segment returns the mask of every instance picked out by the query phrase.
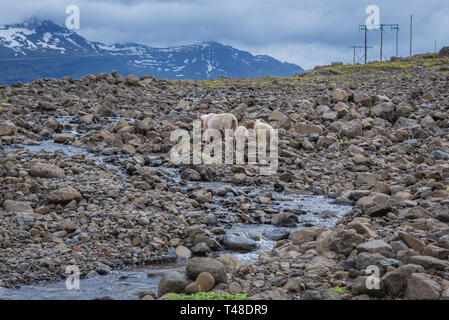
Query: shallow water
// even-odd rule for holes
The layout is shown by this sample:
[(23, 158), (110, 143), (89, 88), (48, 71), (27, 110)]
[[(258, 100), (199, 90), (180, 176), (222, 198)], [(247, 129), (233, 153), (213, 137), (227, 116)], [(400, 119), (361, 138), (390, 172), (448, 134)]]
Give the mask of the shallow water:
[(142, 268), (129, 271), (113, 271), (104, 276), (96, 276), (89, 278), (80, 280), (79, 289), (68, 290), (65, 281), (61, 281), (49, 284), (24, 286), (19, 289), (12, 289), (0, 288), (0, 299), (23, 300), (88, 300), (106, 298), (111, 298), (115, 300), (130, 300), (139, 299), (139, 292), (148, 291), (157, 293), (158, 284), (162, 277), (164, 272), (174, 270), (183, 271), (186, 262), (179, 262), (173, 265), (162, 267)]
[[(263, 194), (269, 194), (271, 198), (271, 203), (259, 206), (274, 209), (280, 212), (287, 211), (296, 213), (299, 219), (298, 226), (290, 230), (297, 230), (310, 225), (323, 226), (332, 226), (345, 214), (352, 210), (351, 206), (335, 204), (334, 200), (321, 196), (275, 192), (271, 186), (254, 187), (250, 186), (236, 186), (231, 183), (215, 182), (188, 182), (182, 186), (178, 184), (181, 180), (178, 169), (162, 166), (150, 167), (166, 180), (183, 190), (192, 190), (200, 188), (211, 189), (226, 189), (230, 191), (223, 197), (215, 196), (213, 206), (228, 215), (232, 214), (232, 205), (223, 203), (228, 200), (245, 198), (256, 202), (259, 196)], [(96, 276), (81, 280), (79, 290), (68, 290), (64, 281), (47, 284), (24, 286), (18, 289), (12, 289), (0, 288), (0, 299), (19, 299), (32, 300), (47, 299), (62, 300), (97, 299), (106, 297), (124, 300), (139, 298), (138, 292), (145, 291), (151, 291), (157, 294), (157, 286), (164, 272), (172, 270), (184, 270), (187, 262), (183, 260), (170, 265), (145, 267), (131, 270), (116, 270), (104, 276)], [(70, 157), (76, 154), (84, 154), (87, 159), (93, 159), (96, 166), (122, 174), (122, 167), (107, 163), (106, 156), (89, 153), (84, 147), (77, 147), (56, 143), (51, 140), (44, 140), (38, 145), (18, 145), (5, 147), (5, 151), (27, 150), (37, 153), (44, 151), (53, 152), (60, 150)], [(240, 224), (229, 227), (227, 232), (250, 238), (260, 237), (258, 250), (248, 253), (240, 253), (226, 250), (217, 254), (222, 254), (228, 252), (234, 255), (242, 261), (253, 262), (257, 260), (260, 252), (272, 249), (276, 242), (265, 237), (265, 232), (278, 228), (270, 224)], [(67, 126), (66, 131), (78, 136), (76, 125), (72, 125), (73, 117), (57, 118), (63, 125)]]
[[(0, 288), (0, 299), (47, 300), (85, 300), (98, 299), (107, 297), (117, 300), (130, 300), (139, 298), (139, 292), (150, 291), (157, 293), (158, 284), (165, 272), (173, 270), (185, 271), (186, 260), (179, 260), (175, 263), (163, 266), (142, 267), (131, 270), (115, 270), (104, 276), (94, 276), (80, 281), (80, 290), (67, 290), (65, 281), (41, 285), (24, 286), (18, 289), (12, 289)], [(307, 214), (299, 216), (300, 221), (297, 228), (288, 228), (292, 230), (303, 229), (302, 222), (313, 220), (315, 225), (324, 226), (334, 225), (339, 218), (352, 209), (352, 207), (332, 204), (332, 200), (323, 197), (300, 195), (288, 195), (289, 200), (283, 201), (279, 200), (273, 206), (292, 208), (299, 205), (307, 210)], [(217, 254), (231, 253), (239, 259), (250, 263), (257, 261), (260, 252), (270, 250), (274, 247), (276, 241), (267, 239), (263, 234), (278, 227), (268, 224), (251, 225), (247, 224), (238, 224), (229, 229), (228, 232), (252, 238), (256, 235), (260, 237), (258, 250), (247, 253), (242, 253), (225, 250)], [(318, 218), (320, 213), (331, 211), (335, 214), (329, 218)]]

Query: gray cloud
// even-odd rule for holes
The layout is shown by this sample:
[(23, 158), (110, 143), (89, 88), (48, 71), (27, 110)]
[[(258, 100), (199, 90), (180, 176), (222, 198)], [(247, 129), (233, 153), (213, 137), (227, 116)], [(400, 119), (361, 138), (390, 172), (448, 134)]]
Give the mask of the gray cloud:
[[(363, 44), (363, 33), (358, 30), (358, 25), (365, 23), (365, 7), (374, 3), (381, 8), (381, 23), (399, 23), (401, 27), (400, 38), (400, 55), (407, 56), (409, 45), (409, 14), (414, 13), (415, 36), (414, 53), (433, 51), (434, 40), (438, 40), (439, 45), (448, 44), (449, 17), (449, 3), (442, 0), (410, 0), (406, 2), (402, 0), (302, 0), (167, 0), (163, 1), (117, 0), (109, 1), (93, 0), (23, 0), (19, 2), (10, 0), (2, 0), (2, 9), (0, 13), (0, 24), (15, 23), (32, 16), (51, 19), (62, 24), (66, 18), (65, 9), (68, 4), (77, 4), (81, 11), (81, 29), (79, 33), (87, 39), (109, 43), (122, 42), (135, 42), (160, 47), (188, 44), (208, 40), (214, 40), (246, 50), (254, 54), (267, 54), (284, 61), (296, 63), (305, 68), (311, 68), (318, 64), (327, 64), (332, 61), (352, 62), (352, 53), (346, 46)], [(395, 53), (395, 33), (387, 28), (384, 33), (385, 39), (384, 55), (389, 57)], [(369, 59), (379, 59), (379, 31), (369, 31), (369, 44), (375, 47), (369, 51)], [(358, 57), (363, 54), (359, 50)]]

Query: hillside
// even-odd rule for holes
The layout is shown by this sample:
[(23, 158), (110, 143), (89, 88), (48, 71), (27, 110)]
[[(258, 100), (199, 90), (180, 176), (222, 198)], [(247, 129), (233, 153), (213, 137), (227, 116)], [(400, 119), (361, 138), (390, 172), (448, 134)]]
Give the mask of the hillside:
[[(206, 291), (227, 291), (258, 299), (305, 300), (448, 300), (449, 293), (449, 58), (426, 54), (407, 59), (351, 66), (321, 66), (297, 76), (202, 80), (166, 80), (149, 76), (138, 78), (112, 73), (85, 76), (79, 79), (39, 79), (30, 83), (0, 86), (0, 246), (2, 250), (0, 262), (0, 297), (53, 297), (67, 294), (67, 290), (51, 290), (50, 284), (66, 278), (62, 265), (78, 265), (92, 299), (104, 297), (104, 281), (112, 298), (161, 298), (172, 289), (180, 294), (198, 291), (192, 283), (205, 271)], [(255, 119), (262, 119), (278, 131), (278, 170), (272, 175), (259, 174), (266, 162), (235, 164), (205, 163), (175, 164), (170, 156), (176, 142), (193, 152), (189, 141), (169, 139), (174, 130), (191, 130), (198, 115), (224, 112), (233, 113), (240, 125), (250, 128)], [(140, 266), (147, 267), (140, 279), (119, 272), (138, 272)], [(39, 291), (26, 285), (40, 283), (45, 290)], [(368, 279), (368, 270), (379, 271)], [(115, 270), (114, 277), (103, 277)]]

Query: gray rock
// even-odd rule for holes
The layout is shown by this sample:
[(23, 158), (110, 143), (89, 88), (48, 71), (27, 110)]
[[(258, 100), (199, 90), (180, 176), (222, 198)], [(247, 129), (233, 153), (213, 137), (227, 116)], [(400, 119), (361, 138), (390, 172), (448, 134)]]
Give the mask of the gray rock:
[(223, 244), (226, 248), (234, 251), (243, 252), (250, 252), (258, 248), (258, 245), (256, 241), (234, 234), (226, 234), (223, 240)]
[(449, 160), (449, 153), (443, 152), (439, 150), (436, 150), (431, 153), (431, 155), (437, 160)]
[(176, 271), (167, 271), (163, 276), (158, 285), (158, 296), (161, 297), (167, 293), (184, 293), (186, 287), (192, 282), (187, 279), (186, 275)]
[(373, 287), (371, 287), (367, 286), (367, 282), (371, 284), (371, 279), (372, 278), (368, 279), (368, 276), (359, 276), (353, 283), (351, 287), (351, 291), (353, 295), (361, 295), (365, 294), (371, 297), (377, 297), (382, 298), (385, 294), (385, 286), (382, 280), (378, 278), (378, 289), (374, 284)]
[(397, 253), (402, 250), (406, 250), (410, 248), (404, 243), (405, 242), (398, 240), (400, 241), (392, 241), (390, 244), (392, 248), (394, 253)]
[(196, 257), (191, 259), (190, 259), (186, 268), (187, 275), (190, 279), (195, 280), (200, 273), (204, 272), (208, 272), (214, 276), (216, 283), (221, 283), (219, 282), (227, 283), (227, 276), (225, 267), (222, 262), (218, 261), (219, 260), (208, 258)]
[(33, 208), (28, 203), (23, 201), (5, 200), (3, 204), (4, 209), (7, 211), (15, 213), (24, 214), (30, 214), (34, 212)]
[(272, 219), (272, 224), (276, 226), (283, 227), (294, 227), (299, 220), (297, 216), (295, 214), (288, 212), (284, 212), (282, 213), (276, 214)]
[(329, 248), (333, 251), (344, 254), (349, 255), (354, 248), (359, 244), (363, 242), (364, 238), (353, 229), (347, 230), (341, 230), (336, 233), (335, 237), (331, 238), (329, 242)]
[(49, 202), (62, 204), (66, 204), (71, 201), (74, 200), (81, 200), (81, 195), (77, 190), (72, 187), (65, 187), (60, 189), (59, 189), (50, 193), (47, 198)]
[(386, 273), (382, 278), (383, 283), (384, 282), (386, 290), (387, 295), (391, 297), (395, 297), (399, 295), (402, 290), (406, 287), (407, 281), (405, 276), (402, 272), (395, 270), (396, 271), (391, 271)]
[(209, 246), (204, 242), (200, 242), (196, 244), (191, 248), (192, 253), (196, 256), (205, 256), (210, 250)]
[(365, 271), (368, 266), (375, 265), (380, 265), (379, 261), (383, 259), (385, 259), (385, 257), (380, 254), (376, 253), (372, 253), (365, 252), (358, 254), (355, 260), (355, 265), (356, 269), (360, 270)]
[(264, 235), (267, 238), (271, 240), (278, 241), (284, 239), (288, 239), (288, 238), (290, 234), (291, 230), (287, 228), (274, 228), (276, 229), (271, 229), (265, 232)]
[(182, 179), (190, 181), (201, 181), (201, 176), (199, 172), (193, 169), (188, 168), (183, 171), (182, 170), (181, 177)]
[(378, 182), (378, 181), (377, 177), (371, 174), (363, 173), (359, 174), (358, 174), (355, 181), (355, 185), (357, 190), (369, 190), (373, 188)]
[(370, 109), (370, 114), (372, 117), (376, 117), (391, 121), (394, 119), (395, 113), (395, 108), (394, 104), (389, 102), (384, 102), (386, 103), (380, 103), (376, 105)]
[(65, 172), (64, 171), (64, 170), (54, 165), (46, 163), (36, 163), (31, 167), (30, 171), (30, 175), (34, 177), (51, 178), (58, 178), (63, 176)]
[(358, 247), (359, 251), (364, 252), (387, 254), (392, 252), (392, 248), (389, 244), (382, 240), (373, 240), (360, 244)]
[(356, 92), (354, 95), (353, 100), (356, 104), (360, 104), (362, 107), (366, 107), (368, 108), (372, 107), (372, 101), (371, 97), (367, 94), (363, 92)]
[(368, 197), (364, 197), (357, 201), (356, 206), (362, 210), (364, 214), (371, 216), (380, 216), (384, 215), (390, 211), (391, 211), (391, 207), (390, 196), (383, 194), (378, 193), (374, 193)]
[(414, 264), (420, 265), (427, 269), (432, 269), (439, 270), (443, 271), (449, 269), (449, 262), (447, 261), (428, 256), (412, 256), (409, 261)]
[(405, 277), (409, 278), (411, 274), (416, 273), (424, 273), (425, 269), (422, 266), (414, 264), (406, 264), (406, 265), (399, 267), (397, 270), (405, 275)]
[(413, 273), (409, 278), (407, 282), (407, 287), (405, 295), (406, 298), (412, 300), (436, 300), (440, 298), (441, 292), (441, 288), (439, 284), (429, 276), (423, 273)]

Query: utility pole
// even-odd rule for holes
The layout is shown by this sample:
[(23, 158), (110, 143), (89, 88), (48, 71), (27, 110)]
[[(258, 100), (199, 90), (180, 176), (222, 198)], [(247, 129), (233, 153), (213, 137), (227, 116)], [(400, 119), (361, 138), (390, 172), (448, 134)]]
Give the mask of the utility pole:
[(381, 23), (380, 28), (381, 39), (380, 42), (380, 60), (382, 63), (383, 51), (383, 26)]
[(366, 65), (367, 63), (367, 32), (368, 30), (366, 25), (365, 26), (364, 44), (364, 61)]
[(353, 46), (349, 46), (347, 47), (353, 49), (353, 65), (357, 64), (356, 63), (356, 49), (361, 49), (365, 48), (365, 50), (368, 48), (373, 48), (371, 47), (367, 47), (366, 45), (362, 46), (358, 45), (359, 46), (355, 45)]
[(410, 15), (410, 59), (412, 56), (412, 49), (413, 33), (413, 15)]
[(399, 32), (399, 26), (397, 23), (396, 25), (392, 25), (391, 28), (392, 30), (396, 30), (396, 57), (399, 57), (399, 51), (398, 46), (399, 36), (398, 38)]
[(368, 29), (366, 23), (365, 25), (361, 25), (359, 26), (359, 30), (364, 30), (364, 63), (367, 64), (367, 35)]

